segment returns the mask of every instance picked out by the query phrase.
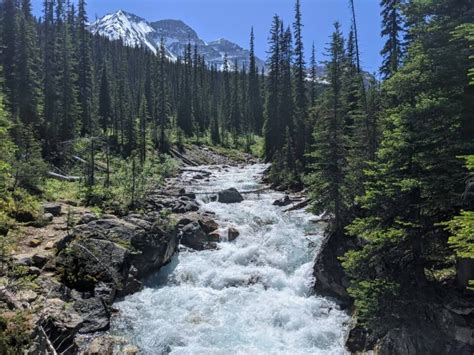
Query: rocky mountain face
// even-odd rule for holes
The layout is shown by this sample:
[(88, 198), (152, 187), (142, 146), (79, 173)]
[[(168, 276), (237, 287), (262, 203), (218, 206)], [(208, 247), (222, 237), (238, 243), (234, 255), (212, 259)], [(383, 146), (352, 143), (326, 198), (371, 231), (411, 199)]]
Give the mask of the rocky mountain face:
[[(150, 22), (133, 14), (120, 10), (118, 12), (106, 15), (90, 25), (89, 28), (92, 33), (107, 37), (112, 40), (122, 40), (125, 45), (136, 47), (142, 46), (152, 51), (153, 53), (157, 53), (161, 41), (163, 38), (169, 59), (175, 61), (178, 57), (183, 56), (186, 46), (190, 43), (193, 47), (196, 46), (199, 54), (203, 56), (208, 64), (218, 66), (218, 68), (222, 68), (224, 61), (224, 56), (227, 54), (230, 66), (237, 62), (238, 67), (249, 66), (249, 51), (232, 42), (225, 39), (221, 39), (207, 43), (201, 39), (193, 29), (183, 22), (179, 20), (162, 20), (154, 22)], [(257, 66), (260, 68), (264, 67), (264, 62), (257, 58)]]

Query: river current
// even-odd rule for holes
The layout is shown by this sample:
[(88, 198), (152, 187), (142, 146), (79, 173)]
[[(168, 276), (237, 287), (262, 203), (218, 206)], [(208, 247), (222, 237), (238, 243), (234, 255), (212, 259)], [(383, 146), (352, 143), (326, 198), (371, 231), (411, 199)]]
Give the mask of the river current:
[[(323, 239), (322, 227), (310, 221), (315, 217), (304, 211), (284, 212), (284, 208), (271, 205), (273, 201), (282, 197), (282, 193), (267, 191), (244, 195), (245, 200), (238, 204), (224, 204), (213, 202), (207, 195), (199, 195), (202, 210), (214, 212), (223, 240), (217, 249), (197, 252), (185, 249), (180, 251), (171, 262), (150, 279), (143, 291), (127, 297), (115, 305), (121, 311), (113, 319), (111, 332), (125, 337), (140, 348), (141, 354), (213, 354), (217, 355), (250, 354), (346, 354), (344, 343), (349, 316), (330, 300), (316, 295), (312, 290), (314, 282), (312, 275), (313, 262)], [(200, 192), (217, 191), (232, 187), (242, 191), (251, 191), (263, 188), (259, 181), (266, 165), (250, 165), (238, 167), (200, 167), (196, 169), (212, 171), (209, 181), (193, 180), (189, 191)], [(241, 235), (232, 242), (226, 240), (228, 227), (237, 228)], [(183, 177), (189, 181), (194, 172), (185, 172)]]

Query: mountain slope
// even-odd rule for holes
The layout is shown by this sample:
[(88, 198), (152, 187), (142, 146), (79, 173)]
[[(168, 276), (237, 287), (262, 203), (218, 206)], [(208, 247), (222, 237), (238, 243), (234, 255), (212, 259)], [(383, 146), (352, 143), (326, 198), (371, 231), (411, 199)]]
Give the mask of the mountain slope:
[[(231, 66), (235, 61), (239, 67), (244, 65), (248, 67), (249, 61), (249, 51), (232, 42), (225, 39), (221, 39), (207, 43), (201, 39), (193, 29), (180, 20), (163, 20), (152, 22), (146, 20), (133, 14), (121, 10), (114, 13), (106, 15), (90, 25), (89, 30), (93, 33), (106, 37), (112, 40), (122, 40), (125, 45), (136, 47), (141, 46), (148, 48), (154, 53), (157, 53), (161, 40), (164, 41), (168, 56), (172, 61), (183, 56), (186, 47), (189, 43), (197, 48), (198, 53), (203, 56), (207, 63), (222, 68), (224, 61), (224, 56), (227, 55)], [(264, 67), (264, 62), (257, 58), (257, 65), (260, 69)]]

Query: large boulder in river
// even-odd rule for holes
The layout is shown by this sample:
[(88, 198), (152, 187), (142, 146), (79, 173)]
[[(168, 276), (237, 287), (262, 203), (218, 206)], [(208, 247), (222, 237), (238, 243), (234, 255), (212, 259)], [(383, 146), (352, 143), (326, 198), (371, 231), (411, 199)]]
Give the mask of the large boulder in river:
[(211, 239), (201, 226), (198, 221), (194, 221), (182, 226), (182, 224), (178, 224), (178, 226), (181, 230), (181, 244), (195, 250), (200, 250), (213, 249), (217, 246), (211, 240)]
[(286, 195), (282, 198), (274, 201), (273, 204), (275, 206), (283, 207), (291, 204), (292, 202), (289, 196), (287, 195)]
[[(128, 288), (126, 283), (133, 282), (158, 269), (170, 260), (177, 246), (177, 237), (175, 232), (167, 232), (160, 227), (160, 223), (152, 224), (133, 215), (128, 221), (117, 219), (102, 219), (78, 226), (73, 230), (72, 234), (59, 243), (59, 252), (56, 262), (58, 269), (62, 271), (63, 280), (67, 286), (83, 292), (92, 292), (97, 284), (101, 282), (110, 286), (112, 292), (120, 292)], [(132, 265), (136, 271), (130, 276)]]
[(223, 203), (228, 203), (226, 204), (233, 203), (239, 203), (243, 201), (243, 197), (242, 196), (237, 189), (233, 188), (229, 188), (218, 193), (218, 202)]
[(353, 302), (347, 291), (350, 284), (349, 277), (345, 272), (340, 262), (339, 257), (343, 256), (348, 250), (355, 247), (355, 239), (341, 234), (333, 233), (329, 233), (326, 238), (315, 261), (314, 268), (315, 286), (315, 290), (319, 295), (336, 298), (343, 306), (348, 306)]

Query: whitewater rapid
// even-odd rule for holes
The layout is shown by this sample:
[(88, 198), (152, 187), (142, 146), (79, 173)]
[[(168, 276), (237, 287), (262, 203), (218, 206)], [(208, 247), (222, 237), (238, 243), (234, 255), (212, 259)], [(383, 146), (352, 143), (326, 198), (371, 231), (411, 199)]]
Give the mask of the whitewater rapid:
[[(313, 261), (322, 241), (322, 228), (309, 220), (315, 217), (303, 211), (283, 212), (284, 208), (273, 206), (273, 201), (284, 196), (271, 190), (256, 194), (245, 195), (245, 200), (239, 204), (223, 204), (211, 201), (204, 195), (201, 200), (202, 210), (214, 212), (224, 239), (217, 250), (201, 251), (181, 250), (172, 262), (151, 278), (143, 291), (127, 297), (115, 305), (121, 311), (112, 320), (112, 333), (125, 337), (140, 348), (141, 354), (313, 354), (346, 354), (344, 343), (349, 316), (330, 300), (314, 295), (312, 291), (314, 280), (312, 276)], [(235, 186), (239, 191), (255, 190), (262, 187), (258, 182), (266, 165), (252, 165), (241, 167), (199, 167), (212, 172), (209, 181), (193, 179), (191, 191), (198, 192), (217, 191)], [(229, 226), (239, 229), (240, 235), (234, 242), (225, 241)], [(184, 177), (189, 181), (194, 173), (188, 171)]]

